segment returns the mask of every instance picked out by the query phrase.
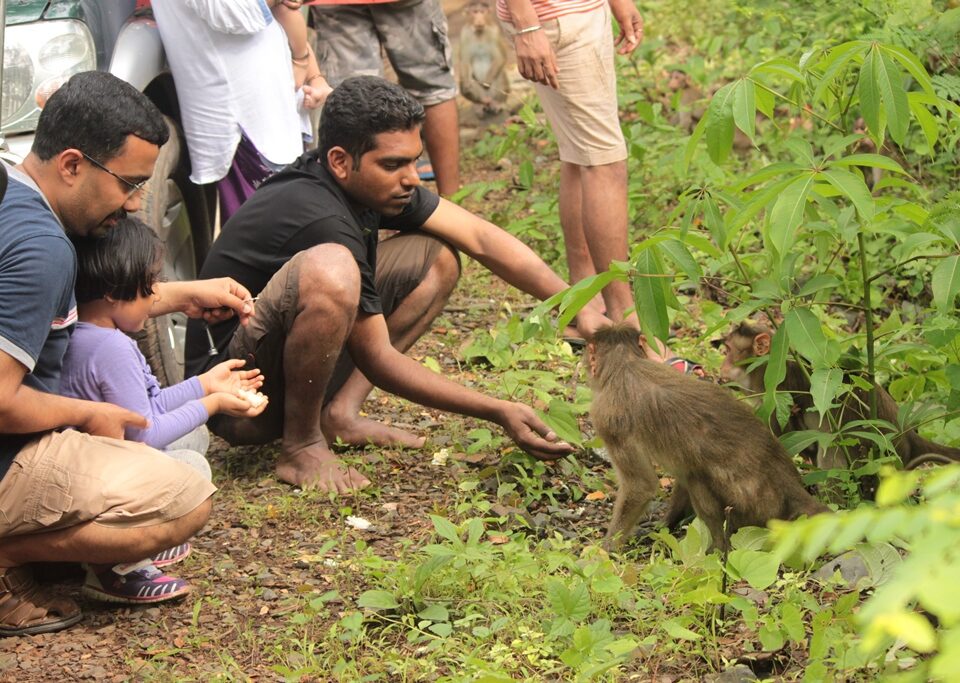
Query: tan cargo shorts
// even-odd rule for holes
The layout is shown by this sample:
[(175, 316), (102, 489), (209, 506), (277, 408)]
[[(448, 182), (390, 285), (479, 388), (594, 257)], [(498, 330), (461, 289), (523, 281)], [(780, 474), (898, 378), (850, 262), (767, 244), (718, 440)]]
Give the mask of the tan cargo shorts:
[(0, 537), (58, 530), (89, 522), (121, 528), (144, 527), (174, 520), (194, 510), (216, 491), (215, 487), (193, 468), (141, 443), (88, 435), (74, 430), (47, 434), (29, 443), (18, 453), (6, 475), (0, 481)]
[[(583, 166), (599, 166), (627, 159), (627, 151), (619, 120), (613, 39), (609, 6), (605, 2), (602, 7), (586, 12), (568, 14), (542, 22), (543, 30), (554, 49), (559, 70), (557, 91), (547, 85), (534, 84), (541, 104), (557, 140), (561, 161)], [(501, 22), (504, 31), (511, 39), (516, 29), (509, 22)]]

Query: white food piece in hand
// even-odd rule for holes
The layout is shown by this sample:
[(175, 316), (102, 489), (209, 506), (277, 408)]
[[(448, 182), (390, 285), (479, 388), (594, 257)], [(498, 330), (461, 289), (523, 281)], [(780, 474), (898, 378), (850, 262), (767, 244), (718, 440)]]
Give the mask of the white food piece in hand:
[(260, 406), (269, 399), (262, 393), (245, 389), (239, 389), (237, 392), (240, 397), (248, 401), (252, 407), (256, 408)]

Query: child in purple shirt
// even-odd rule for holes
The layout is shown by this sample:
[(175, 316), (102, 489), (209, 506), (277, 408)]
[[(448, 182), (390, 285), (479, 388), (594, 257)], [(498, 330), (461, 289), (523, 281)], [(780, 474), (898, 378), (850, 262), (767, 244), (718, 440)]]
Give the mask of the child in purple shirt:
[[(101, 238), (75, 238), (78, 268), (75, 286), (79, 320), (64, 356), (60, 392), (69, 397), (113, 403), (144, 415), (150, 424), (144, 429), (128, 427), (124, 438), (145, 443), (210, 475), (210, 468), (204, 456), (209, 439), (204, 425), (209, 416), (221, 412), (243, 417), (255, 417), (267, 407), (265, 401), (255, 406), (248, 399), (263, 383), (258, 370), (240, 370), (244, 361), (231, 360), (218, 364), (206, 373), (167, 388), (162, 389), (133, 340), (126, 334), (141, 330), (157, 297), (153, 291), (162, 267), (163, 244), (150, 228), (136, 219), (123, 218)], [(129, 565), (89, 567), (83, 591), (101, 600), (129, 603), (155, 602), (179, 597), (189, 591), (188, 583), (165, 574), (156, 568), (183, 559), (189, 552), (189, 544), (182, 544), (145, 561)]]

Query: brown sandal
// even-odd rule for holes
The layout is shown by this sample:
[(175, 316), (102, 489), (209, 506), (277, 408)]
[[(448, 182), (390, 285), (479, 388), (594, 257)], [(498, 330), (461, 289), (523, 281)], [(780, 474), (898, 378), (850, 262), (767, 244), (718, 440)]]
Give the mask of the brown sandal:
[(32, 635), (57, 631), (68, 627), (76, 623), (83, 617), (78, 605), (69, 598), (52, 596), (40, 587), (34, 579), (29, 569), (25, 567), (0, 569), (0, 636)]

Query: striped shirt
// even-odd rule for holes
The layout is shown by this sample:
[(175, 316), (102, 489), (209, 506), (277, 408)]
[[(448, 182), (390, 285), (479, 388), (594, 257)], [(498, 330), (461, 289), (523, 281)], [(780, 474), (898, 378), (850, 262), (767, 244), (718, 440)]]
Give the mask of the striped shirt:
[[(603, 6), (606, 0), (529, 0), (538, 18), (542, 22), (562, 16), (570, 14), (588, 12)], [(497, 18), (505, 22), (512, 23), (512, 18), (505, 0), (497, 0), (496, 5)], [(514, 26), (519, 29), (527, 27)]]

